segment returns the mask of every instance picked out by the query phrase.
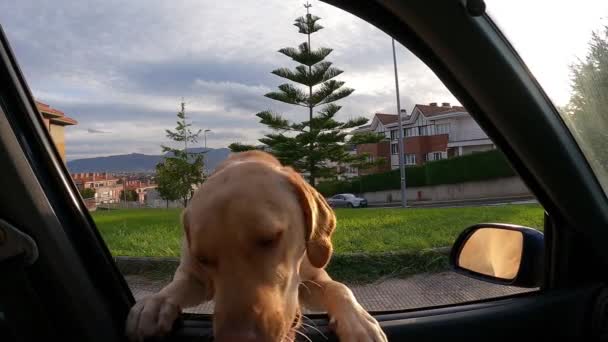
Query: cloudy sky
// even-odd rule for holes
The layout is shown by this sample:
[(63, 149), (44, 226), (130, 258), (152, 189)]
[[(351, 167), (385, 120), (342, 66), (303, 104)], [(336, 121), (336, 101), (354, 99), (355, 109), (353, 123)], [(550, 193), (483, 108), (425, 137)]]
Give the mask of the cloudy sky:
[[(253, 114), (266, 109), (285, 113), (288, 118), (302, 118), (306, 114), (299, 108), (283, 105), (262, 96), (285, 81), (269, 73), (275, 68), (295, 65), (288, 58), (276, 52), (279, 48), (299, 45), (305, 38), (292, 25), (293, 19), (305, 13), (300, 0), (230, 1), (193, 0), (173, 1), (150, 0), (126, 1), (114, 0), (76, 1), (61, 0), (49, 1), (22, 0), (0, 2), (0, 22), (7, 34), (35, 97), (65, 112), (80, 123), (66, 129), (68, 159), (137, 152), (151, 154), (160, 154), (160, 143), (167, 143), (163, 129), (173, 127), (180, 99), (185, 99), (189, 116), (196, 127), (213, 130), (208, 136), (208, 147), (224, 147), (233, 142), (254, 143), (266, 132)], [(490, 13), (509, 37), (554, 101), (560, 105), (567, 102), (569, 89), (568, 65), (578, 57), (584, 56), (588, 37), (603, 24), (608, 13), (607, 1), (583, 1), (573, 9), (570, 2), (545, 0), (535, 2), (487, 0)], [(327, 59), (346, 72), (338, 77), (356, 91), (342, 102), (341, 119), (359, 116), (371, 117), (374, 112), (396, 112), (390, 38), (381, 31), (352, 15), (317, 1), (312, 1), (314, 14), (321, 16), (324, 29), (312, 36), (312, 45), (331, 47), (335, 50)], [(442, 102), (458, 103), (429, 69), (406, 49), (399, 45), (398, 52), (402, 106), (409, 112), (415, 103)]]

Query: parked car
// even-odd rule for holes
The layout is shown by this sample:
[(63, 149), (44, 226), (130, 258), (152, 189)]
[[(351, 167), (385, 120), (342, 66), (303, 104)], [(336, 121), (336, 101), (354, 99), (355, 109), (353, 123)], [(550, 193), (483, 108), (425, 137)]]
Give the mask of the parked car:
[(327, 201), (331, 207), (339, 207), (360, 208), (367, 207), (368, 203), (365, 198), (358, 197), (353, 194), (346, 193), (342, 194), (337, 194), (327, 199)]

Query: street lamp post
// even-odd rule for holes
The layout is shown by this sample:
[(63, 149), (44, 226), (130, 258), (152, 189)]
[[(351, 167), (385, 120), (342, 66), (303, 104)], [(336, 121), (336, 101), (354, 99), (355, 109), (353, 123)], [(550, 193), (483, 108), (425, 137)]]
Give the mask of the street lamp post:
[(398, 78), (397, 65), (395, 47), (395, 41), (396, 40), (392, 39), (392, 47), (394, 66), (395, 81), (396, 93), (397, 107), (398, 117), (398, 143), (399, 163), (400, 173), (401, 195), (401, 204), (404, 209), (407, 206), (406, 189), (405, 166), (404, 163), (404, 137), (402, 123), (402, 116), (400, 104), (400, 98)]

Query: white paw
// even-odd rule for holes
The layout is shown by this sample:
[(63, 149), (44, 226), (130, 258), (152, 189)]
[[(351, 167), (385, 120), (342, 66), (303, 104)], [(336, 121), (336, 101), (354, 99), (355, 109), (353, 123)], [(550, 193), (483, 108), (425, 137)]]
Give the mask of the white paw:
[(330, 325), (337, 335), (341, 342), (387, 342), (388, 340), (385, 334), (382, 330), (378, 322), (365, 310), (357, 303), (353, 308), (336, 313), (330, 320)]
[(178, 317), (181, 311), (180, 307), (167, 300), (167, 298), (157, 295), (152, 295), (137, 302), (131, 309), (128, 316), (126, 326), (126, 331), (128, 338), (132, 341), (139, 341), (149, 337), (163, 336), (170, 332), (174, 322)]

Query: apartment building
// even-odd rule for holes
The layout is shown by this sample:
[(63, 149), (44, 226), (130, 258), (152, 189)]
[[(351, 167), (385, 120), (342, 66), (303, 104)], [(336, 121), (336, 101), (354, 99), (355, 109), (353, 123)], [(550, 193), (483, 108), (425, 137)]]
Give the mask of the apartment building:
[(367, 153), (371, 159), (378, 158), (383, 158), (388, 161), (385, 166), (360, 172), (360, 174), (383, 172), (398, 168), (399, 162), (398, 155), (399, 145), (399, 129), (403, 129), (405, 164), (409, 166), (421, 165), (428, 161), (440, 160), (455, 156), (459, 156), (481, 151), (487, 151), (495, 148), (494, 144), (469, 114), (464, 107), (450, 105), (450, 103), (431, 103), (427, 105), (416, 104), (409, 115), (402, 109), (402, 123), (398, 124), (398, 115), (394, 114), (376, 113), (369, 125), (359, 128), (355, 131), (383, 133), (387, 139), (377, 144), (363, 144), (357, 146), (357, 153)]

